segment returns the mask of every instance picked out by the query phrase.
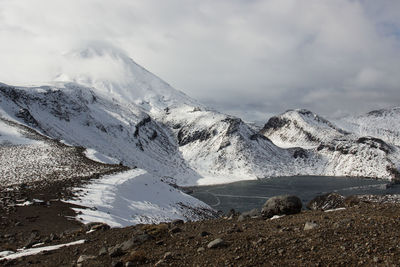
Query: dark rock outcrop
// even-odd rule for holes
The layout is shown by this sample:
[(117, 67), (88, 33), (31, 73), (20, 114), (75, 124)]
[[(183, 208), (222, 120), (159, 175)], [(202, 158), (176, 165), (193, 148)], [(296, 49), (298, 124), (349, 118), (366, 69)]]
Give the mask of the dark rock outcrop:
[(307, 204), (307, 208), (311, 210), (326, 210), (339, 208), (344, 207), (345, 203), (344, 204), (345, 197), (339, 194), (335, 193), (330, 193), (318, 196), (313, 199)]
[(267, 200), (263, 207), (261, 211), (263, 216), (269, 218), (275, 215), (286, 215), (295, 214), (301, 212), (302, 207), (302, 203), (300, 199), (296, 196), (287, 195), (283, 195), (281, 196), (276, 196), (271, 198)]

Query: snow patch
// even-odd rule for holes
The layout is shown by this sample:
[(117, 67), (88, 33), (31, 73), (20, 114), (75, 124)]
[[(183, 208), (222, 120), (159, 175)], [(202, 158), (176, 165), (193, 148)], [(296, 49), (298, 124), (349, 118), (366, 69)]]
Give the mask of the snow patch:
[(124, 172), (118, 174), (108, 175), (82, 188), (76, 188), (76, 190), (82, 190), (79, 194), (78, 199), (72, 200), (68, 200), (67, 202), (87, 207), (86, 209), (74, 209), (82, 213), (76, 217), (84, 223), (95, 222), (103, 222), (113, 227), (122, 227), (142, 223), (156, 223), (178, 219), (196, 219), (196, 215), (182, 207), (185, 206), (212, 211), (212, 208), (200, 201), (187, 195), (163, 182), (161, 180), (141, 169), (135, 169)]
[(326, 210), (323, 212), (333, 212), (337, 211), (346, 210), (346, 208), (335, 208), (337, 209), (332, 209)]
[(94, 161), (106, 164), (118, 164), (119, 162), (118, 160), (111, 157), (105, 155), (93, 149), (87, 148), (84, 153), (86, 157)]
[(86, 241), (84, 240), (79, 240), (72, 242), (58, 245), (43, 247), (27, 249), (21, 249), (17, 252), (10, 254), (10, 251), (6, 251), (0, 252), (0, 261), (3, 260), (11, 260), (27, 256), (35, 255), (45, 251), (50, 251), (59, 249), (63, 247), (65, 247), (82, 244)]

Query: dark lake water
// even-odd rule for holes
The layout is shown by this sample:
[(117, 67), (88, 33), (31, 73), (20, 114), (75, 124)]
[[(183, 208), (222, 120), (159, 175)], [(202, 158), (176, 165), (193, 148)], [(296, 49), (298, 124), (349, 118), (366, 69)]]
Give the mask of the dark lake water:
[(232, 208), (241, 212), (250, 210), (254, 208), (261, 208), (267, 199), (273, 196), (285, 194), (296, 195), (302, 200), (303, 204), (305, 204), (316, 196), (326, 193), (335, 192), (347, 196), (357, 194), (400, 194), (400, 185), (396, 185), (388, 186), (390, 182), (386, 181), (360, 178), (336, 177), (302, 176), (294, 177), (281, 177), (258, 180), (244, 181), (220, 185), (192, 187), (188, 188), (193, 191), (192, 196), (201, 200), (216, 209), (227, 213)]

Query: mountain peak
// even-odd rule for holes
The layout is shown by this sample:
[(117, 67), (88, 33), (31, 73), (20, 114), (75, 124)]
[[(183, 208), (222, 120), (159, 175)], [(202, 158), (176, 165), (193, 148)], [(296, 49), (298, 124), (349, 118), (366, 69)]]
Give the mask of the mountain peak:
[(158, 77), (139, 65), (131, 59), (127, 53), (111, 45), (100, 43), (93, 43), (84, 48), (65, 54), (65, 64), (63, 64), (62, 71), (55, 80), (55, 82), (72, 82), (90, 87), (99, 94), (109, 98), (113, 98), (122, 102), (139, 105), (144, 109), (148, 111), (159, 111), (169, 106), (182, 104), (199, 105), (198, 103), (187, 96), (183, 93), (175, 89)]

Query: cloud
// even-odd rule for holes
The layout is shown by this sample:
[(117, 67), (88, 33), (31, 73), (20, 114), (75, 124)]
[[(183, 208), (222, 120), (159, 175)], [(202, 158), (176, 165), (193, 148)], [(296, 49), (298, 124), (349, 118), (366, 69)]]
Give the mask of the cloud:
[(263, 1), (225, 0), (218, 1), (206, 0), (167, 0), (163, 1), (97, 0), (78, 1), (40, 0), (1, 0), (0, 5), (0, 34), (1, 38), (0, 47), (0, 81), (23, 84), (38, 83), (53, 79), (61, 69), (62, 55), (88, 42), (101, 40), (122, 48), (137, 62), (164, 79), (173, 86), (196, 98), (221, 110), (243, 116), (247, 119), (263, 119), (263, 114), (282, 112), (289, 108), (308, 108), (326, 115), (337, 114), (338, 110), (349, 112), (362, 112), (374, 108), (396, 105), (400, 97), (400, 2), (395, 0), (339, 0), (335, 1), (307, 0), (267, 0)]

